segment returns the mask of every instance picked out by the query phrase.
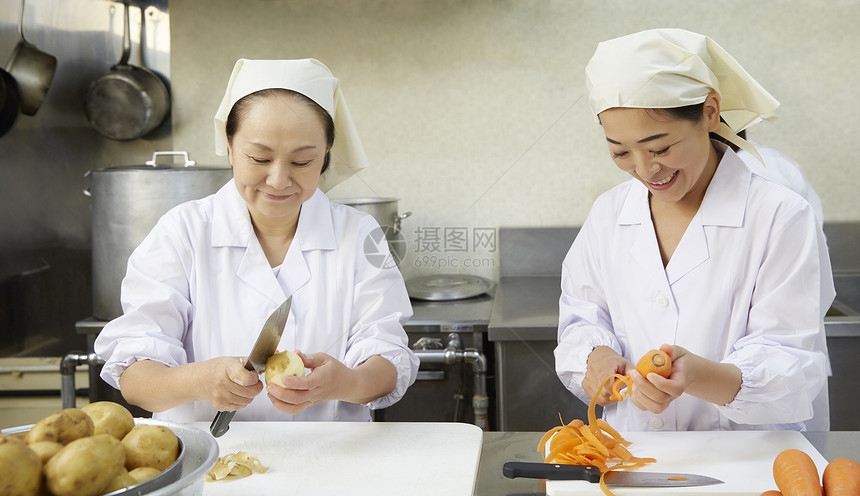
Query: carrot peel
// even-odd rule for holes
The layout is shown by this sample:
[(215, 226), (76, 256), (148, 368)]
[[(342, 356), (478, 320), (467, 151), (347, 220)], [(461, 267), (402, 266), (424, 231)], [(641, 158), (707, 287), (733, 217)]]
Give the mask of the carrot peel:
[[(561, 425), (552, 428), (542, 436), (538, 446), (538, 452), (542, 453), (546, 463), (590, 465), (598, 467), (601, 473), (600, 486), (603, 493), (608, 496), (614, 495), (605, 484), (605, 473), (616, 470), (634, 470), (646, 464), (655, 462), (655, 458), (645, 458), (633, 456), (627, 448), (631, 443), (624, 438), (604, 420), (596, 418), (595, 410), (598, 394), (591, 399), (588, 409), (588, 424), (576, 418), (566, 425), (559, 417)], [(652, 350), (642, 358), (637, 366), (637, 370), (644, 376), (652, 371), (664, 377), (668, 377), (671, 371), (671, 357), (663, 351)], [(602, 391), (608, 381), (613, 380), (611, 400), (623, 401), (621, 387), (626, 385), (628, 396), (633, 384), (630, 375), (614, 374), (606, 377), (601, 383), (597, 391)]]

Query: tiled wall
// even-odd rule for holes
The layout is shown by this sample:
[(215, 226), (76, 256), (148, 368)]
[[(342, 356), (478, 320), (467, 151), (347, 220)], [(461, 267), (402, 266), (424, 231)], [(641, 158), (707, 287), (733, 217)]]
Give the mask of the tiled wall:
[[(174, 95), (173, 126), (175, 147), (188, 150), (200, 164), (227, 164), (213, 153), (211, 121), (236, 58), (319, 58), (339, 77), (373, 167), (330, 191), (329, 197), (399, 196), (401, 210), (414, 212), (403, 224), (410, 250), (400, 267), (407, 277), (436, 270), (498, 276), (498, 245), (473, 240), (483, 229), (504, 226), (560, 226), (581, 224), (598, 194), (626, 178), (609, 160), (601, 131), (589, 113), (584, 96), (584, 67), (598, 41), (652, 27), (680, 27), (708, 34), (730, 52), (782, 102), (777, 122), (760, 124), (749, 131), (751, 138), (785, 152), (802, 164), (812, 184), (823, 199), (826, 221), (860, 220), (860, 174), (855, 143), (860, 126), (856, 100), (860, 60), (859, 1), (748, 1), (692, 2), (687, 0), (585, 1), (393, 0), (389, 1), (171, 0), (171, 69)], [(445, 243), (445, 227), (450, 235), (466, 235), (468, 243)], [(439, 248), (428, 242), (438, 235)]]

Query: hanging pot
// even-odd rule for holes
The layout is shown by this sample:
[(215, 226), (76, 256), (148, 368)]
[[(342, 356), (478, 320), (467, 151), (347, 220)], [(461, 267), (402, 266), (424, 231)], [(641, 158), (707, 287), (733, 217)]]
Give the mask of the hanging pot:
[(41, 105), (50, 86), (56, 70), (57, 62), (56, 57), (40, 50), (26, 40), (24, 36), (23, 29), (25, 0), (22, 0), (18, 26), (19, 41), (14, 50), (6, 66), (6, 70), (17, 80), (20, 102), (20, 113), (31, 116), (36, 114)]
[(0, 136), (5, 135), (16, 121), (19, 112), (20, 104), (16, 80), (6, 71), (0, 68)]
[(92, 83), (88, 91), (85, 104), (87, 117), (92, 126), (101, 134), (107, 138), (119, 141), (127, 141), (142, 138), (159, 126), (167, 116), (170, 106), (170, 96), (165, 84), (157, 74), (145, 68), (128, 64), (131, 45), (129, 30), (129, 5), (127, 0), (124, 3), (125, 13), (122, 57), (118, 63), (111, 68), (109, 72)]

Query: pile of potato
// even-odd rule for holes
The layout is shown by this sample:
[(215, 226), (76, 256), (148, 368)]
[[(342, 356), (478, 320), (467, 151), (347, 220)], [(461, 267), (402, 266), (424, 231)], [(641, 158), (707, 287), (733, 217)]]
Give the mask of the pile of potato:
[(133, 416), (125, 407), (113, 402), (103, 401), (89, 404), (80, 409), (74, 408), (65, 409), (40, 420), (26, 433), (0, 436), (0, 464), (4, 473), (0, 488), (0, 496), (40, 496), (44, 495), (65, 496), (96, 496), (109, 493), (138, 483), (156, 475), (172, 464), (178, 458), (179, 442), (173, 431), (166, 427), (146, 424), (135, 425)]

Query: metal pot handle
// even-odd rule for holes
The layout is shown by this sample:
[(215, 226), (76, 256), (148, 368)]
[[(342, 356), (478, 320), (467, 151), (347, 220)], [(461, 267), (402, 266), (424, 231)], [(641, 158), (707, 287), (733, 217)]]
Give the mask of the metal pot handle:
[(412, 215), (412, 211), (408, 211), (406, 212), (398, 215), (395, 219), (394, 233), (396, 234), (401, 232), (401, 222), (405, 219)]
[[(82, 191), (85, 196), (90, 197), (92, 196), (91, 189), (90, 187), (85, 187)], [(87, 170), (83, 175), (84, 178), (86, 178), (92, 174), (92, 170)]]
[(157, 157), (167, 155), (171, 156), (178, 155), (182, 155), (184, 158), (184, 167), (188, 167), (196, 165), (195, 161), (189, 159), (187, 151), (157, 151), (154, 152), (151, 160), (145, 162), (145, 164), (153, 167), (157, 166)]

